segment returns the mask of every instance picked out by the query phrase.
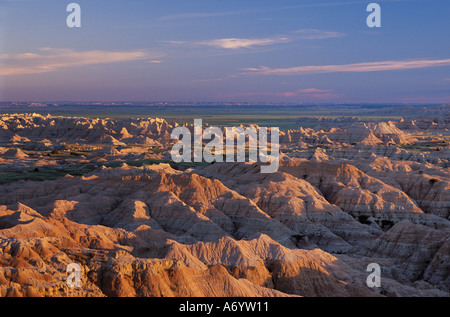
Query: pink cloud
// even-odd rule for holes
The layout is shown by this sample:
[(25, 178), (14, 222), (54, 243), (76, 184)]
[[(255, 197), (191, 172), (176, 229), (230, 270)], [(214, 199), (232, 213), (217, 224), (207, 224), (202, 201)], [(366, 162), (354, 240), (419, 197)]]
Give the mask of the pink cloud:
[(152, 61), (152, 59), (159, 57), (156, 54), (141, 50), (135, 51), (121, 51), (123, 52), (94, 50), (90, 51), (75, 51), (71, 49), (60, 49), (42, 48), (39, 53), (5, 54), (0, 54), (0, 62), (3, 66), (0, 70), (0, 76), (7, 76), (45, 73), (57, 71), (61, 69), (90, 65), (114, 63), (141, 60)]
[(218, 48), (231, 49), (251, 48), (255, 46), (273, 45), (273, 44), (290, 41), (285, 37), (274, 37), (272, 38), (249, 39), (241, 38), (229, 38), (217, 39), (206, 41), (198, 42), (197, 44), (205, 45)]
[(304, 89), (297, 91), (300, 93), (327, 93), (332, 91), (330, 90), (324, 90), (313, 88), (307, 88), (309, 89)]
[(241, 75), (291, 75), (312, 74), (327, 73), (350, 72), (364, 72), (387, 71), (400, 70), (417, 69), (444, 66), (450, 66), (450, 59), (441, 59), (437, 60), (423, 59), (416, 59), (414, 60), (386, 61), (360, 63), (337, 65), (326, 65), (304, 66), (284, 68), (272, 68), (263, 66), (255, 68), (245, 68), (244, 71)]
[(233, 50), (245, 48), (251, 48), (255, 46), (264, 46), (294, 41), (295, 40), (319, 40), (323, 39), (334, 38), (344, 36), (344, 34), (337, 32), (323, 31), (315, 29), (305, 29), (292, 32), (292, 34), (287, 36), (278, 36), (263, 38), (255, 38), (251, 39), (245, 38), (226, 38), (209, 40), (205, 41), (197, 42), (197, 44), (226, 49), (233, 49)]

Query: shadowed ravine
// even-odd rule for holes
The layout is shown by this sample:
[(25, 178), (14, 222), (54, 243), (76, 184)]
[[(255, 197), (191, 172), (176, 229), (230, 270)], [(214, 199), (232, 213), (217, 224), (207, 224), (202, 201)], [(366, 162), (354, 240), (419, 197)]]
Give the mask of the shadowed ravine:
[[(450, 201), (449, 146), (417, 153), (401, 147), (448, 138), (448, 122), (442, 126), (440, 137), (430, 136), (426, 129), (413, 135), (403, 121), (361, 125), (327, 131), (310, 129), (281, 131), (281, 149), (291, 149), (282, 155), (278, 172), (262, 175), (259, 163), (232, 163), (194, 164), (181, 167), (169, 164), (170, 130), (177, 125), (161, 119), (109, 120), (18, 115), (2, 117), (1, 178), (12, 167), (26, 175), (35, 169), (61, 171), (70, 167), (90, 164), (91, 169), (41, 180), (11, 180), (0, 185), (0, 296), (307, 296), (449, 296)], [(82, 286), (71, 289), (66, 283), (66, 266), (76, 262), (82, 266)], [(378, 262), (382, 269), (381, 288), (370, 288), (366, 285), (367, 265)]]

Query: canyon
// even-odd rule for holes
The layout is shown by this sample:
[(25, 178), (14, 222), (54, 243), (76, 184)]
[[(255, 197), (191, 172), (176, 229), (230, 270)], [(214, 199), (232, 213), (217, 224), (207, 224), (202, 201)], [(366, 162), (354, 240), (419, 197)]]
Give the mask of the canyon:
[[(322, 126), (280, 130), (280, 159), (278, 171), (268, 174), (260, 173), (263, 162), (173, 162), (169, 152), (175, 141), (170, 136), (174, 128), (185, 127), (193, 133), (194, 125), (157, 118), (102, 119), (34, 114), (0, 114), (0, 296), (117, 297), (292, 297), (345, 297), (412, 296), (449, 297), (450, 284), (450, 111), (438, 117), (422, 117), (374, 122), (352, 121), (348, 124), (333, 127), (333, 120)], [(82, 268), (81, 287), (68, 287), (66, 266), (77, 262)], [(367, 287), (367, 267), (372, 262), (381, 266), (381, 288)]]

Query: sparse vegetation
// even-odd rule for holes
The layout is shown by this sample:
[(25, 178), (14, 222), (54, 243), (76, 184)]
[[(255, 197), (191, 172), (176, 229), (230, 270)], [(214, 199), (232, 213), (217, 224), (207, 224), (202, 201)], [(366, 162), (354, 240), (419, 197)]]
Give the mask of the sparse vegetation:
[(20, 170), (16, 170), (0, 171), (0, 184), (6, 184), (14, 182), (21, 180), (28, 181), (44, 181), (57, 179), (63, 177), (68, 174), (74, 176), (81, 176), (90, 172), (94, 170), (95, 166), (92, 164), (84, 164), (80, 165), (76, 165), (68, 167), (63, 169), (41, 168), (35, 168), (32, 173), (28, 173)]
[[(448, 163), (443, 152), (424, 152), (419, 155), (399, 151), (395, 142), (387, 149), (387, 143), (348, 149), (346, 145), (358, 138), (348, 137), (341, 130), (331, 137), (327, 131), (295, 131), (283, 139), (288, 148), (278, 174), (258, 175), (258, 164), (173, 163), (170, 159), (170, 153), (154, 154), (169, 150), (171, 142), (167, 138), (168, 129), (158, 121), (149, 134), (157, 143), (133, 144), (145, 140), (146, 134), (138, 129), (152, 123), (148, 120), (126, 130), (134, 137), (121, 138), (117, 133), (131, 122), (110, 121), (101, 123), (112, 128), (96, 131), (84, 139), (85, 133), (63, 137), (65, 127), (52, 139), (37, 147), (31, 144), (5, 144), (11, 152), (1, 156), (0, 183), (19, 182), (5, 186), (2, 199), (7, 209), (0, 218), (0, 229), (5, 238), (4, 255), (0, 255), (0, 261), (13, 267), (15, 274), (5, 277), (8, 287), (4, 292), (15, 286), (17, 293), (23, 289), (19, 283), (9, 283), (26, 273), (21, 280), (33, 279), (44, 295), (74, 295), (64, 284), (54, 293), (55, 281), (63, 281), (67, 275), (63, 265), (67, 262), (79, 262), (84, 269), (83, 287), (94, 287), (77, 291), (85, 295), (174, 296), (182, 292), (193, 294), (199, 289), (216, 292), (232, 290), (232, 295), (255, 290), (257, 296), (284, 291), (289, 295), (314, 296), (325, 291), (329, 295), (358, 295), (362, 281), (354, 279), (364, 268), (360, 256), (368, 263), (396, 263), (396, 273), (383, 277), (396, 285), (395, 292), (436, 296), (442, 282), (428, 280), (426, 289), (422, 288), (423, 275), (415, 282), (403, 275), (403, 265), (425, 272), (430, 262), (422, 256), (425, 251), (431, 260), (446, 242), (445, 222), (448, 217), (443, 191), (447, 181)], [(55, 278), (50, 280), (34, 280), (34, 270), (44, 271), (43, 260)], [(93, 146), (83, 143), (103, 141), (105, 134), (118, 139), (104, 141), (114, 145)], [(174, 241), (181, 241), (167, 257), (160, 252), (172, 246)], [(446, 262), (433, 261), (437, 272), (444, 272)], [(50, 181), (66, 175), (93, 175), (87, 178), (67, 177), (55, 182)], [(29, 251), (36, 250), (46, 257), (29, 259)], [(197, 283), (193, 289), (184, 280), (191, 279), (189, 274), (194, 274)], [(155, 295), (149, 287), (153, 280), (161, 284)], [(301, 286), (298, 276), (307, 276), (312, 283)], [(220, 254), (214, 264), (205, 254)], [(166, 163), (179, 172), (153, 165)], [(60, 142), (72, 138), (83, 145)], [(22, 138), (48, 134), (34, 133), (27, 135), (26, 129)], [(352, 251), (370, 249), (372, 254), (357, 253)], [(310, 159), (315, 148), (322, 154)], [(104, 172), (103, 166), (118, 169)], [(30, 265), (35, 267), (24, 271), (21, 267)], [(419, 210), (436, 217), (425, 217)], [(364, 287), (361, 295), (371, 294)], [(384, 252), (385, 247), (399, 252)], [(195, 172), (181, 172), (192, 167)], [(70, 240), (63, 234), (70, 230)], [(26, 251), (16, 253), (17, 246)], [(196, 265), (185, 265), (186, 259)], [(16, 202), (27, 206), (17, 208)], [(326, 124), (328, 119), (319, 119)]]
[(437, 151), (448, 145), (447, 141), (441, 140), (437, 140), (439, 141), (425, 141), (411, 144), (403, 145), (399, 146), (403, 149), (412, 152), (421, 153), (419, 152), (424, 152)]

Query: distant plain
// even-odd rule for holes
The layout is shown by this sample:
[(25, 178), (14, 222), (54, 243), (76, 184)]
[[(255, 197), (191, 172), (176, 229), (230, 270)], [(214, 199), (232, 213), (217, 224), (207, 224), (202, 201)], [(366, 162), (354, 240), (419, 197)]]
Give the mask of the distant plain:
[(333, 126), (339, 127), (348, 124), (348, 119), (367, 121), (380, 121), (392, 120), (397, 121), (403, 117), (425, 115), (431, 112), (438, 111), (439, 105), (407, 105), (389, 104), (373, 105), (369, 104), (333, 105), (292, 105), (254, 104), (250, 105), (209, 103), (199, 104), (161, 103), (114, 103), (108, 104), (84, 103), (80, 104), (66, 103), (50, 103), (37, 107), (24, 103), (13, 104), (3, 103), (0, 107), (0, 114), (11, 113), (36, 113), (44, 115), (49, 114), (57, 116), (69, 116), (93, 118), (108, 118), (117, 119), (159, 117), (169, 121), (175, 121), (181, 124), (186, 123), (192, 123), (194, 119), (202, 119), (204, 123), (216, 126), (231, 126), (256, 124), (262, 126), (275, 126), (281, 129), (292, 129), (313, 127), (321, 124), (324, 119), (334, 120)]

